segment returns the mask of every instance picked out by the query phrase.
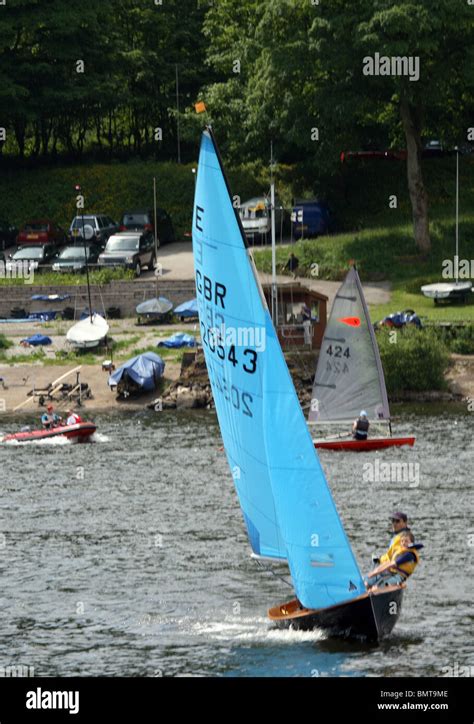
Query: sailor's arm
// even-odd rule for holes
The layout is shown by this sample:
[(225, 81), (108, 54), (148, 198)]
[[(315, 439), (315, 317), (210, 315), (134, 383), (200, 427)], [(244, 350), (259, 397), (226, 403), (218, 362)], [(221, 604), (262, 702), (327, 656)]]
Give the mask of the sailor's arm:
[(394, 566), (394, 561), (388, 561), (384, 563), (383, 563), (372, 570), (368, 575), (369, 578), (378, 575)]

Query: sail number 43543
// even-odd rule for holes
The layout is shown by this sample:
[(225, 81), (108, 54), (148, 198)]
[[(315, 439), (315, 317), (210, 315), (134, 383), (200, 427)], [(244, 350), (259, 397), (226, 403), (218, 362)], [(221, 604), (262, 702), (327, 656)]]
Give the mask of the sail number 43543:
[(207, 328), (205, 324), (201, 321), (201, 332), (202, 342), (210, 352), (222, 360), (226, 359), (235, 367), (240, 363), (244, 371), (249, 374), (255, 374), (257, 367), (257, 351), (247, 348), (242, 351), (241, 356), (236, 353), (236, 346), (232, 344), (227, 350), (222, 343), (220, 335), (213, 330)]

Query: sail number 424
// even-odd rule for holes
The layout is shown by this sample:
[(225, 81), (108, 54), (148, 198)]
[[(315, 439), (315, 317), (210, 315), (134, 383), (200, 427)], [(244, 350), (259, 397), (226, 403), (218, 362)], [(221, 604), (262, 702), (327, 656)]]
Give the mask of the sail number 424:
[(343, 348), (342, 346), (338, 345), (332, 346), (330, 344), (325, 353), (336, 358), (341, 358), (343, 357), (350, 358), (350, 347)]

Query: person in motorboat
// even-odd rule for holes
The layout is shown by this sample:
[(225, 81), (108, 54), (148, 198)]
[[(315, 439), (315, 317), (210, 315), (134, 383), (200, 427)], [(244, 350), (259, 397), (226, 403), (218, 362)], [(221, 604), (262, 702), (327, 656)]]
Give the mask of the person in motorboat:
[(74, 425), (79, 423), (82, 422), (82, 418), (71, 409), (66, 410), (67, 417), (66, 421), (66, 425)]
[(379, 565), (369, 573), (365, 582), (368, 589), (375, 587), (394, 585), (399, 585), (405, 582), (413, 573), (419, 562), (420, 558), (418, 551), (423, 548), (423, 544), (416, 544), (414, 534), (409, 531), (405, 531), (400, 536), (398, 544), (393, 549), (391, 559)]
[(41, 417), (41, 421), (43, 428), (48, 429), (58, 426), (62, 422), (62, 418), (54, 412), (53, 404), (48, 404), (47, 410)]
[(358, 418), (354, 422), (352, 428), (352, 435), (354, 439), (359, 440), (367, 440), (370, 424), (368, 418), (367, 412), (364, 410), (362, 410)]
[(406, 514), (397, 510), (391, 516), (392, 531), (393, 535), (390, 542), (388, 550), (383, 554), (380, 557), (372, 556), (372, 562), (375, 564), (380, 564), (385, 563), (391, 560), (393, 556), (393, 552), (397, 546), (399, 546), (402, 534), (406, 532), (411, 532), (408, 523), (408, 518)]

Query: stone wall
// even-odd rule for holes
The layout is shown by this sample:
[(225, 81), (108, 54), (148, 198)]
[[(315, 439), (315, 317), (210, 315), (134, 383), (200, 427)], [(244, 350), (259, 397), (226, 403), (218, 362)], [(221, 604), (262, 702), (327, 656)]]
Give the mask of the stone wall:
[[(175, 306), (196, 296), (194, 280), (175, 281), (158, 280), (158, 285), (154, 279), (148, 280), (120, 281), (113, 281), (105, 285), (91, 285), (91, 296), (93, 309), (101, 314), (105, 308), (116, 307), (120, 308), (122, 317), (135, 317), (135, 309), (138, 304), (157, 295), (167, 297)], [(53, 309), (61, 309), (65, 306), (76, 308), (79, 315), (88, 305), (87, 286), (25, 285), (0, 285), (0, 318), (10, 318), (12, 308), (24, 308), (26, 312)], [(31, 297), (36, 294), (70, 294), (72, 299), (57, 304), (48, 302), (32, 302)]]

